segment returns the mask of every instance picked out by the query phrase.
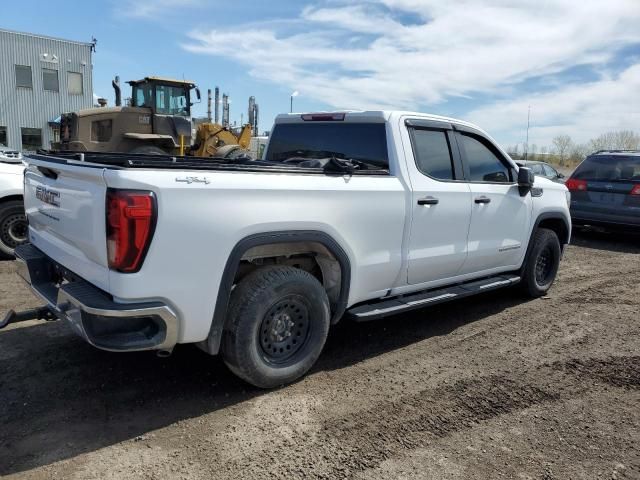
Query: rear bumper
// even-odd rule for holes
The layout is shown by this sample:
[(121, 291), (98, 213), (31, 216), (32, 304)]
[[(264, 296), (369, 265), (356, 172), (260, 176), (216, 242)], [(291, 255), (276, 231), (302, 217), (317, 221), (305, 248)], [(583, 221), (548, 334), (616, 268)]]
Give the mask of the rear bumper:
[(16, 247), (17, 272), (30, 286), (58, 318), (68, 320), (75, 332), (92, 345), (103, 350), (115, 351), (168, 350), (173, 348), (177, 342), (178, 332), (178, 320), (174, 312), (166, 305), (160, 302), (145, 302), (126, 304), (114, 302), (107, 294), (58, 265), (33, 245), (27, 244)]
[(626, 229), (640, 229), (640, 215), (622, 215), (610, 213), (606, 213), (591, 211), (587, 209), (578, 209), (574, 207), (571, 210), (572, 223), (578, 225), (588, 225)]

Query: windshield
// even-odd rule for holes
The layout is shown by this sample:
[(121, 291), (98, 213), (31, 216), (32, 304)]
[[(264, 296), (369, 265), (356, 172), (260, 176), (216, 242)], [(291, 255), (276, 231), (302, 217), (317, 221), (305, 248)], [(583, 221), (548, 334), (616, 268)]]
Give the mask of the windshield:
[(623, 156), (617, 155), (613, 156), (602, 156), (598, 155), (586, 159), (578, 168), (572, 177), (576, 179), (598, 181), (640, 181), (640, 156)]
[(333, 123), (310, 123), (277, 124), (272, 132), (265, 157), (266, 161), (279, 162), (297, 158), (310, 159), (321, 159), (329, 157), (344, 159), (358, 160), (382, 169), (388, 169), (388, 160), (385, 125), (381, 123), (369, 123), (365, 124), (337, 122)]
[(156, 113), (170, 115), (185, 116), (189, 116), (189, 112), (186, 88), (163, 85), (158, 85), (156, 88)]

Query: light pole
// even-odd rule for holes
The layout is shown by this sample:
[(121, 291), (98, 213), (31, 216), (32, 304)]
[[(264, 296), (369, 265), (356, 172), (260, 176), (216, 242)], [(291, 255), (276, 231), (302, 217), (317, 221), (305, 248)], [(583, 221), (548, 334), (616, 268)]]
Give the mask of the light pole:
[(529, 138), (530, 118), (530, 112), (531, 108), (529, 104), (528, 108), (527, 127), (525, 148), (524, 157), (525, 163), (528, 159), (528, 146)]
[(290, 97), (290, 113), (294, 112), (293, 111), (293, 98), (298, 96), (299, 94), (299, 92), (297, 90), (293, 92)]

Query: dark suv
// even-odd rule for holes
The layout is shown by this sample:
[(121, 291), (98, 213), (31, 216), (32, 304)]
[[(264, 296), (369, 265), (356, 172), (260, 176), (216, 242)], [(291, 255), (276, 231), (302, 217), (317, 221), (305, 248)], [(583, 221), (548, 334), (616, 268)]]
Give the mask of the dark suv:
[(630, 230), (640, 230), (640, 151), (600, 151), (588, 156), (577, 168), (566, 182), (566, 186), (571, 192), (571, 212), (572, 220), (575, 225), (589, 225)]

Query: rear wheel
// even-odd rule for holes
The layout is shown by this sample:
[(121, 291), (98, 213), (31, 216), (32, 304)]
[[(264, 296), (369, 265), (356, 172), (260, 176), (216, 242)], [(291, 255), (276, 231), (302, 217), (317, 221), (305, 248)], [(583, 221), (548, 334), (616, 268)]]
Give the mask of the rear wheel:
[(130, 153), (139, 154), (167, 155), (168, 153), (160, 148), (155, 146), (149, 146), (151, 145), (147, 146), (144, 146), (138, 147), (132, 150)]
[(238, 284), (232, 293), (222, 346), (222, 355), (225, 362), (234, 373), (252, 385), (262, 388), (272, 388), (295, 381), (307, 372), (319, 357), (328, 333), (330, 320), (329, 300), (323, 287), (317, 279), (307, 272), (293, 267), (266, 267), (250, 274)]
[(0, 204), (0, 252), (6, 256), (13, 257), (15, 247), (27, 241), (28, 237), (28, 225), (24, 210), (23, 202), (18, 200), (12, 200)]
[(526, 262), (521, 285), (526, 293), (535, 298), (545, 295), (553, 283), (558, 272), (561, 253), (560, 243), (557, 235), (554, 231), (540, 227), (536, 232), (533, 239), (533, 245)]

